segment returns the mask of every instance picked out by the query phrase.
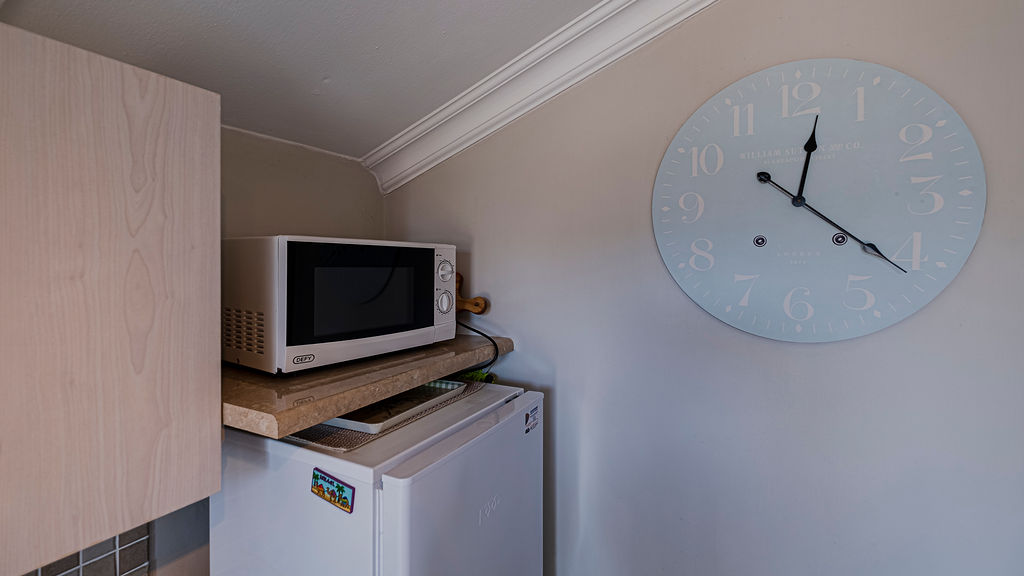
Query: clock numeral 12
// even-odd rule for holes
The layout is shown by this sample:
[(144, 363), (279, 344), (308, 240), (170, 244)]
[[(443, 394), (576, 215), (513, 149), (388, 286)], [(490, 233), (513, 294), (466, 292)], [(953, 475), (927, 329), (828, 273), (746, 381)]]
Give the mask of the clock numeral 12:
[[(814, 82), (800, 82), (792, 87), (791, 91), (789, 85), (785, 84), (780, 87), (780, 91), (782, 96), (782, 118), (787, 118), (810, 114), (820, 114), (821, 110), (820, 106), (808, 108), (804, 108), (820, 95), (822, 90), (821, 86)], [(790, 107), (790, 94), (792, 94), (792, 98), (797, 104), (796, 109), (791, 112)], [(808, 93), (805, 89), (802, 93), (801, 89), (806, 87), (810, 90)]]

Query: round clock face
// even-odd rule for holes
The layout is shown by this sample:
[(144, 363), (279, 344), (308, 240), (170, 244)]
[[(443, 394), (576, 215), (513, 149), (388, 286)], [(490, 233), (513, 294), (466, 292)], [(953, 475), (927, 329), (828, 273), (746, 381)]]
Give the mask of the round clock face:
[(792, 62), (765, 69), (733, 83), (702, 105), (677, 132), (660, 165), (652, 197), (653, 230), (663, 260), (681, 289), (702, 308), (732, 326), (760, 336), (794, 342), (840, 341), (874, 332), (908, 317), (936, 297), (956, 276), (974, 247), (984, 216), (986, 189), (982, 159), (968, 128), (951, 106), (927, 86), (893, 69), (871, 63), (845, 59), (817, 59)]

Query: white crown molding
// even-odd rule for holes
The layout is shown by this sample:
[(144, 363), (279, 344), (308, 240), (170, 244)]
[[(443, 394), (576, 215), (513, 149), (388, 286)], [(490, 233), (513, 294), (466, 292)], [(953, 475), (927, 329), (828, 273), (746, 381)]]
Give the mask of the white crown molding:
[(492, 74), (366, 155), (360, 160), (376, 177), (384, 194), (389, 193), (597, 71), (627, 54), (709, 5), (716, 0), (605, 0), (528, 50)]

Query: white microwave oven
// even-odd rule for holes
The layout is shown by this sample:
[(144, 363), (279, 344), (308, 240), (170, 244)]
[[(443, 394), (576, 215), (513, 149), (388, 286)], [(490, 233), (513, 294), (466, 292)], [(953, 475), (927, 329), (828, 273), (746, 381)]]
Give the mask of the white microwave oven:
[(273, 373), (286, 373), (385, 353), (455, 338), (455, 249), (454, 245), (298, 236), (263, 236), (223, 239), (222, 244), (222, 357), (226, 361)]

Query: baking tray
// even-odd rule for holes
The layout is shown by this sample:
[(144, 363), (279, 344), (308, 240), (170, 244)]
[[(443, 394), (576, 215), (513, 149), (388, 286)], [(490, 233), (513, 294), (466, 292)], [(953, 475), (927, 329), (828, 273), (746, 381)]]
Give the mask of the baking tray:
[(461, 393), (465, 389), (466, 383), (446, 380), (436, 380), (417, 387), (329, 420), (323, 423), (331, 426), (375, 434)]

